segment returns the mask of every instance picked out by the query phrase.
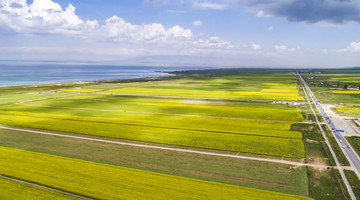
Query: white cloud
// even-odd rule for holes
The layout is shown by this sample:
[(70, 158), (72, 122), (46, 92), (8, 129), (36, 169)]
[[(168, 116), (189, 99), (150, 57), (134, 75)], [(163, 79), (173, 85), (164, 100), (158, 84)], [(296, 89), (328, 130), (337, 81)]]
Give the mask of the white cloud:
[(252, 50), (257, 51), (262, 50), (262, 49), (261, 45), (255, 44), (255, 43), (251, 41), (252, 42), (250, 42), (246, 45), (244, 45), (244, 47)]
[(227, 9), (228, 7), (228, 5), (227, 4), (219, 3), (207, 2), (209, 1), (201, 2), (196, 1), (192, 3), (192, 4), (194, 8), (203, 9), (221, 10)]
[(335, 50), (335, 52), (343, 52), (356, 53), (360, 52), (360, 42), (356, 42), (354, 41), (350, 43), (347, 47), (343, 49)]
[(351, 42), (347, 48), (349, 52), (353, 53), (360, 52), (360, 42), (353, 42), (355, 41)]
[(116, 16), (114, 16), (106, 20), (106, 24), (101, 28), (100, 33), (105, 35), (102, 37), (108, 37), (117, 42), (138, 43), (143, 44), (156, 43), (160, 45), (164, 44), (164, 43), (168, 44), (175, 43), (181, 41), (190, 41), (193, 37), (193, 32), (189, 29), (185, 29), (179, 26), (174, 26), (168, 29), (165, 29), (162, 24), (156, 23), (149, 24), (145, 25), (135, 25), (125, 21), (123, 19)]
[(256, 15), (258, 17), (270, 17), (270, 15), (266, 13), (262, 10), (259, 10)]
[(0, 0), (0, 20), (2, 24), (6, 25), (16, 32), (27, 33), (40, 33), (77, 34), (83, 34), (84, 31), (94, 29), (98, 26), (97, 20), (91, 21), (87, 21), (85, 22), (78, 17), (75, 13), (75, 7), (70, 4), (68, 6), (65, 10), (58, 4), (50, 0), (34, 0), (32, 4), (28, 5), (25, 0)]
[(267, 28), (267, 31), (273, 31), (274, 28), (271, 26)]
[(201, 20), (197, 20), (193, 22), (193, 25), (196, 26), (201, 26), (202, 25), (202, 21)]
[(217, 36), (214, 36), (207, 40), (200, 39), (192, 43), (196, 46), (217, 48), (221, 48), (230, 49), (234, 47), (230, 42), (221, 39)]
[[(177, 25), (166, 29), (162, 24), (156, 23), (140, 25), (132, 24), (117, 16), (110, 17), (105, 21), (103, 25), (100, 25), (97, 20), (89, 20), (85, 21), (76, 15), (74, 6), (70, 4), (64, 9), (58, 4), (51, 0), (34, 0), (32, 4), (27, 4), (27, 0), (0, 0), (0, 23), (10, 28), (15, 32), (22, 34), (30, 34), (34, 35), (41, 34), (64, 35), (69, 36), (80, 37), (92, 42), (115, 42), (124, 46), (129, 46), (135, 44), (141, 46), (151, 45), (151, 50), (154, 46), (161, 47), (182, 49), (195, 48), (201, 48), (208, 47), (212, 49), (217, 48), (228, 48), (232, 46), (228, 41), (223, 40), (218, 37), (212, 37), (209, 39), (204, 39), (202, 35), (195, 37), (190, 29), (183, 28)], [(200, 26), (203, 23), (199, 20), (192, 24)], [(168, 1), (150, 1), (155, 4)], [(13, 6), (15, 4), (18, 6)]]
[(257, 12), (256, 16), (258, 17), (262, 17), (264, 15), (264, 11), (262, 10), (261, 10)]
[(296, 48), (289, 48), (284, 45), (275, 45), (274, 48), (276, 51), (283, 52), (295, 52), (296, 50)]

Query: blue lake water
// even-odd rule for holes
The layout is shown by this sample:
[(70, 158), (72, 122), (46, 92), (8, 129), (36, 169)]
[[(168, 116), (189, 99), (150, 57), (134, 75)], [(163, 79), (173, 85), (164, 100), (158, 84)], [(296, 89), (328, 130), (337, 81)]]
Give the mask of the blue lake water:
[(26, 85), (33, 84), (56, 83), (66, 82), (89, 81), (105, 80), (124, 79), (128, 79), (150, 77), (154, 77), (169, 76), (169, 74), (158, 71), (174, 71), (191, 70), (206, 69), (199, 67), (165, 67), (133, 66), (105, 66), (95, 65), (84, 66), (74, 65), (0, 65), (0, 85)]

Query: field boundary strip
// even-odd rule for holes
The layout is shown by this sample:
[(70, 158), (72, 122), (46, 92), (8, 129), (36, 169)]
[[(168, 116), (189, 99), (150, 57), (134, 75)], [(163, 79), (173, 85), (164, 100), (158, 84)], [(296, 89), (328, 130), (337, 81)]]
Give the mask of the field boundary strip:
[[(132, 143), (115, 141), (109, 140), (100, 139), (84, 137), (80, 136), (76, 136), (54, 133), (31, 130), (1, 126), (0, 125), (0, 129), (5, 129), (33, 133), (53, 136), (71, 138), (85, 140), (98, 142), (115, 144), (131, 146), (146, 148), (165, 150), (189, 153), (208, 155), (215, 156), (235, 158), (242, 159), (260, 161), (267, 162), (271, 162), (275, 163), (292, 165), (301, 167), (302, 166), (307, 166), (317, 168), (326, 168), (329, 166), (324, 165), (320, 165), (305, 163), (283, 160), (271, 159), (255, 157), (244, 156), (227, 154), (208, 152), (193, 150), (177, 148), (165, 147), (150, 145)], [(354, 170), (351, 168), (346, 168), (349, 170)]]
[(16, 178), (1, 174), (0, 177), (0, 178), (15, 182), (23, 184), (32, 186), (38, 188), (47, 190), (62, 194), (73, 197), (86, 200), (94, 200), (94, 198), (86, 197), (81, 195), (66, 191), (57, 189), (55, 188), (43, 185), (32, 182), (31, 182)]
[(107, 93), (95, 92), (94, 94), (104, 95), (119, 96), (126, 96), (145, 97), (150, 97), (161, 98), (165, 98), (184, 99), (192, 99), (211, 100), (226, 100), (235, 101), (260, 102), (273, 102), (274, 100), (253, 99), (249, 99), (233, 98), (224, 98), (206, 97), (199, 97), (181, 96), (172, 96), (154, 95), (146, 95), (134, 94), (116, 93)]
[(295, 121), (277, 120), (261, 119), (249, 118), (229, 117), (216, 116), (202, 115), (181, 114), (171, 113), (148, 112), (139, 111), (119, 110), (115, 110), (97, 109), (87, 108), (69, 107), (65, 107), (53, 106), (41, 105), (33, 104), (31, 105), (22, 105), (24, 106), (43, 107), (65, 109), (71, 109), (95, 111), (114, 112), (121, 112), (119, 113), (125, 112), (132, 113), (145, 114), (164, 115), (177, 116), (196, 117), (214, 118), (229, 119), (235, 119), (246, 120), (265, 121), (282, 122), (297, 123), (315, 123), (313, 122), (303, 122)]

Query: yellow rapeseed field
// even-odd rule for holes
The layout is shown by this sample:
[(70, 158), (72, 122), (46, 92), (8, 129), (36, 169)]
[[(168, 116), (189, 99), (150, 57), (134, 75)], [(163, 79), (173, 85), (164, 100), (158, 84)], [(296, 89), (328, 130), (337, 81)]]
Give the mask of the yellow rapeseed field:
[(120, 94), (137, 95), (147, 95), (170, 96), (196, 97), (220, 98), (239, 99), (254, 99), (273, 100), (277, 100), (298, 101), (304, 99), (296, 93), (266, 93), (255, 91), (227, 91), (215, 90), (209, 91), (199, 90), (173, 89), (151, 88), (139, 88), (135, 87), (133, 88), (123, 88), (115, 89), (104, 91), (104, 93)]
[(36, 187), (20, 183), (15, 182), (10, 180), (2, 179), (0, 177), (0, 199), (3, 200), (25, 200), (23, 199), (30, 200), (65, 200), (65, 199), (69, 200), (73, 200), (77, 199), (70, 196), (65, 195), (48, 190), (44, 189), (36, 188)]
[(359, 113), (360, 113), (360, 108), (336, 108), (337, 111), (342, 112)]
[(305, 197), (261, 190), (225, 184), (157, 173), (116, 166), (80, 160), (40, 153), (4, 147), (0, 147), (0, 159), (1, 161), (0, 170), (2, 174), (60, 189), (100, 199), (166, 199), (228, 199), (241, 199), (245, 200), (260, 199), (264, 200), (281, 199), (293, 200), (304, 199), (310, 199)]
[(343, 80), (356, 79), (360, 79), (360, 77), (334, 77), (330, 79), (339, 80)]
[(298, 90), (296, 89), (264, 89), (260, 91), (263, 93), (293, 93), (298, 94)]
[[(0, 123), (2, 124), (26, 127), (60, 131), (94, 135), (134, 140), (159, 143), (177, 145), (215, 149), (246, 152), (253, 153), (280, 156), (302, 158), (304, 157), (304, 148), (300, 132), (292, 131), (271, 130), (268, 132), (269, 136), (273, 133), (282, 134), (295, 139), (277, 137), (265, 137), (261, 135), (262, 129), (258, 129), (242, 128), (250, 134), (252, 130), (260, 135), (247, 135), (232, 133), (223, 133), (219, 132), (176, 128), (172, 128), (158, 127), (149, 125), (133, 124), (125, 124), (100, 121), (93, 121), (81, 119), (81, 117), (66, 119), (55, 119), (39, 115), (38, 117), (7, 114), (0, 114)], [(263, 123), (254, 121), (260, 125)]]
[(360, 90), (331, 90), (331, 92), (338, 94), (360, 94)]

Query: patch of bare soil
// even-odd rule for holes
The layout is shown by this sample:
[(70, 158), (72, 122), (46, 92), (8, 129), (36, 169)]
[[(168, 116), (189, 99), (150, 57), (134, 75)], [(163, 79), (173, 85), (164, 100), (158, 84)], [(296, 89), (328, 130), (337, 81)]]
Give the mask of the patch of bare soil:
[(310, 143), (319, 144), (321, 142), (314, 140), (312, 140), (307, 138), (306, 141), (306, 142)]
[(300, 130), (303, 132), (309, 132), (314, 130), (316, 128), (313, 126), (309, 126), (305, 127), (302, 127)]

